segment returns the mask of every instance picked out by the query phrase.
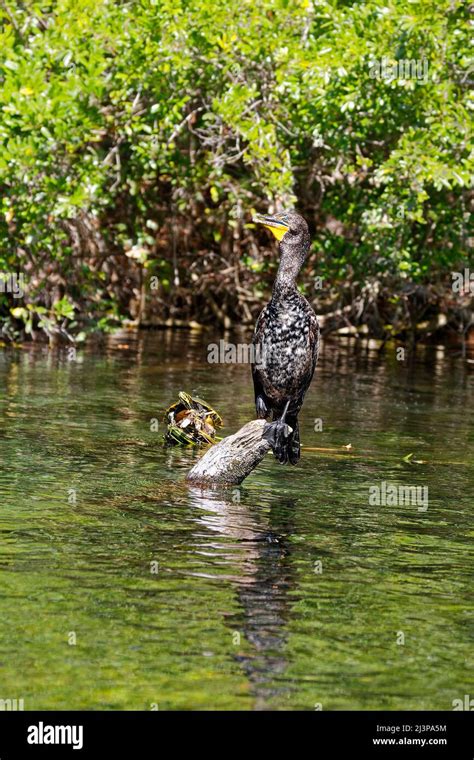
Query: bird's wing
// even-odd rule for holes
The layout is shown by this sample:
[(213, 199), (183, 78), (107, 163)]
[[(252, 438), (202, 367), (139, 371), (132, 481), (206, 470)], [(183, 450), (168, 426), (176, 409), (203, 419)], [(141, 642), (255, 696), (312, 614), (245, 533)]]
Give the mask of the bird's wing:
[(309, 346), (311, 354), (311, 362), (310, 362), (307, 370), (301, 378), (300, 383), (301, 383), (300, 402), (300, 406), (302, 405), (303, 399), (312, 380), (317, 363), (319, 354), (320, 338), (320, 330), (318, 321), (313, 309), (309, 306)]
[(263, 397), (264, 395), (263, 387), (261, 383), (259, 365), (259, 354), (261, 351), (261, 340), (266, 327), (268, 314), (269, 304), (263, 308), (263, 309), (258, 318), (255, 327), (252, 343), (255, 352), (252, 358), (252, 366), (251, 364), (255, 396), (255, 401), (259, 395)]
[(310, 382), (314, 373), (317, 363), (319, 354), (320, 342), (320, 329), (318, 320), (313, 310), (311, 310), (310, 332), (309, 334), (310, 344), (312, 352), (312, 368)]

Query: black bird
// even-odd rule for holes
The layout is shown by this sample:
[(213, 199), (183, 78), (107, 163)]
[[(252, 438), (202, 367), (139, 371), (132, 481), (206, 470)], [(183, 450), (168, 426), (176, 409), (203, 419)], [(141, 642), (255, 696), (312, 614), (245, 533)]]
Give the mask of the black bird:
[(319, 348), (319, 324), (312, 307), (297, 289), (296, 280), (310, 248), (310, 237), (306, 221), (298, 214), (290, 212), (270, 216), (256, 215), (253, 220), (269, 229), (280, 242), (280, 262), (271, 300), (261, 313), (257, 321), (253, 339), (254, 353), (252, 367), (257, 418), (267, 418), (271, 415), (273, 421), (263, 434), (270, 444), (278, 462), (296, 464), (300, 456), (300, 442), (298, 422), (298, 415), (317, 363)]

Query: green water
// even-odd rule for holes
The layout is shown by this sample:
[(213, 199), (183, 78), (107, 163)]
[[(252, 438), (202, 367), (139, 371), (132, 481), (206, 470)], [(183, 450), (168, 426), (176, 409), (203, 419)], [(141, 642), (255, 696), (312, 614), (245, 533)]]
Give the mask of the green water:
[[(149, 425), (182, 389), (206, 398), (222, 413), (229, 434), (254, 415), (249, 367), (206, 363), (207, 337), (165, 332), (114, 338), (103, 351), (79, 353), (76, 361), (40, 348), (0, 351), (0, 699), (24, 699), (25, 709), (316, 709), (452, 709), (452, 700), (474, 694), (473, 673), (472, 533), (474, 364), (433, 349), (421, 350), (416, 364), (399, 363), (392, 352), (380, 358), (375, 351), (327, 343), (302, 414), (303, 459), (297, 468), (280, 467), (269, 455), (241, 488), (218, 493), (187, 488), (183, 477), (197, 456), (195, 450), (167, 449)], [(370, 506), (369, 488), (382, 482), (429, 487), (429, 506)], [(321, 417), (323, 430), (313, 429)]]

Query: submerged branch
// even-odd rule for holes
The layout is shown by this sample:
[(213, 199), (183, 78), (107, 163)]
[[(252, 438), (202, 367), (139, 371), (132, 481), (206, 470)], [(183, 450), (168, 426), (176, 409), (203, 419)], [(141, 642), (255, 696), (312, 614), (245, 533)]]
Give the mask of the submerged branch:
[(264, 419), (257, 419), (247, 423), (238, 431), (234, 434), (225, 438), (210, 448), (193, 467), (187, 476), (186, 480), (191, 483), (207, 485), (239, 485), (259, 463), (270, 449), (270, 444), (262, 436), (264, 431), (268, 424)]

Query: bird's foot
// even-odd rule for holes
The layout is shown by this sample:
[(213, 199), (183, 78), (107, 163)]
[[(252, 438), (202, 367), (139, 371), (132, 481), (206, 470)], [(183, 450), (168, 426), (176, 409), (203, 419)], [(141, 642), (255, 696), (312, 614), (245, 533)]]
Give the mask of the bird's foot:
[(300, 458), (300, 441), (293, 438), (288, 448), (288, 459), (291, 465), (296, 465)]
[(265, 429), (262, 436), (270, 445), (276, 459), (281, 463), (287, 463), (291, 457), (289, 457), (289, 453), (288, 438), (294, 430), (281, 419), (280, 419), (268, 424)]

